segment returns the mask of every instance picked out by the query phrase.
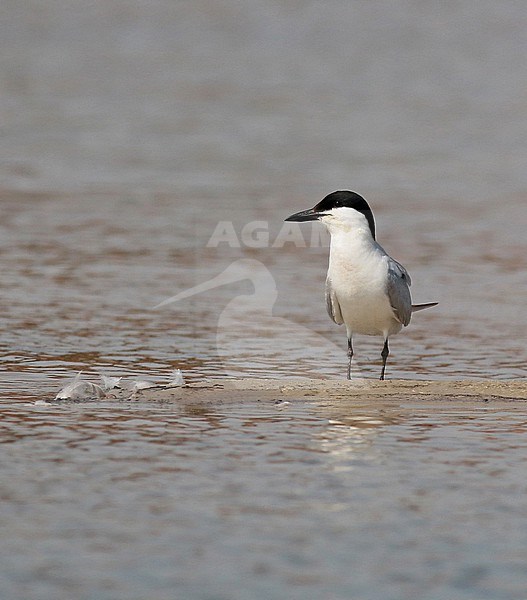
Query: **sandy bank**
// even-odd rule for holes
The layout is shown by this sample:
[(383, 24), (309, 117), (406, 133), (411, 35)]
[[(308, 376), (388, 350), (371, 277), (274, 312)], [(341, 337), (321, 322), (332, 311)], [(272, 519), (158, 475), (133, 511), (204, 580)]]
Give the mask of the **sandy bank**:
[[(145, 389), (135, 393), (131, 399), (146, 401), (213, 402), (236, 402), (246, 400), (290, 400), (306, 398), (317, 399), (353, 399), (365, 401), (400, 401), (404, 400), (421, 401), (464, 401), (488, 401), (492, 399), (507, 401), (527, 401), (527, 380), (486, 381), (476, 380), (448, 381), (423, 381), (401, 380), (381, 381), (365, 379), (352, 381), (340, 380), (286, 379), (248, 379), (211, 379), (177, 388), (166, 389), (158, 388)], [(121, 390), (114, 390), (114, 399), (128, 399), (130, 394)]]

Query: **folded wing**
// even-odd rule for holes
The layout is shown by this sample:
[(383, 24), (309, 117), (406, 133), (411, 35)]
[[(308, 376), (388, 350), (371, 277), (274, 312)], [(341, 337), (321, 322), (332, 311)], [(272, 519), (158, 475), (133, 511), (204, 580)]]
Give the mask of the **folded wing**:
[(325, 294), (326, 298), (326, 303), (327, 311), (330, 317), (335, 323), (339, 325), (343, 324), (343, 319), (339, 303), (336, 295), (331, 285), (331, 281), (329, 277), (326, 280)]
[(390, 303), (395, 317), (402, 325), (407, 326), (410, 322), (412, 311), (411, 297), (409, 287), (411, 284), (411, 279), (405, 268), (399, 263), (389, 257), (388, 264), (388, 276), (387, 291)]

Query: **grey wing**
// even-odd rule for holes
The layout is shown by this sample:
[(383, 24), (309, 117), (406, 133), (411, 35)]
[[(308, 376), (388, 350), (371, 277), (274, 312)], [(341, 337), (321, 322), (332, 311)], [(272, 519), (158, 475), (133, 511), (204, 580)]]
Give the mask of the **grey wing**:
[(393, 259), (388, 258), (388, 280), (387, 291), (390, 303), (395, 317), (402, 325), (407, 326), (410, 322), (412, 311), (411, 297), (409, 287), (411, 284), (411, 279), (405, 268)]
[(325, 290), (326, 302), (327, 311), (330, 317), (336, 324), (340, 325), (344, 322), (342, 316), (340, 306), (336, 294), (332, 288), (331, 281), (328, 276), (326, 280), (326, 286)]

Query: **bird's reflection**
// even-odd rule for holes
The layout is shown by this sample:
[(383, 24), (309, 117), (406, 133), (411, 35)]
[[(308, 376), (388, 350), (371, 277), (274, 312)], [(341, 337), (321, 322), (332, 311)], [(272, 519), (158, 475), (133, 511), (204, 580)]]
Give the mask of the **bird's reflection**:
[(316, 444), (333, 459), (332, 466), (335, 471), (352, 470), (357, 461), (363, 462), (380, 459), (380, 451), (375, 448), (374, 442), (380, 434), (386, 427), (401, 423), (404, 417), (396, 407), (383, 406), (379, 408), (350, 406), (349, 402), (336, 400), (330, 403), (326, 402), (313, 406), (316, 413), (321, 416), (325, 415), (327, 419), (327, 427), (316, 436)]

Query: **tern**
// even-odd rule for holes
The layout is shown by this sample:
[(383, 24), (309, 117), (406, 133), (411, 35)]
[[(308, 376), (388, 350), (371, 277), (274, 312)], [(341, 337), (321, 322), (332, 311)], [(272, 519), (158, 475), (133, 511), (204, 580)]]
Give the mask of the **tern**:
[(284, 220), (298, 222), (319, 220), (325, 225), (331, 236), (328, 271), (325, 290), (327, 311), (331, 319), (338, 325), (345, 324), (348, 344), (348, 360), (347, 379), (351, 379), (351, 368), (353, 353), (352, 339), (354, 334), (359, 334), (384, 337), (384, 344), (381, 354), (382, 361), (381, 380), (385, 378), (386, 363), (389, 353), (388, 339), (410, 323), (413, 312), (436, 306), (437, 302), (412, 305), (410, 290), (411, 280), (405, 268), (390, 256), (377, 242), (373, 212), (365, 199), (354, 191), (335, 191), (325, 197), (313, 208), (293, 214)]

